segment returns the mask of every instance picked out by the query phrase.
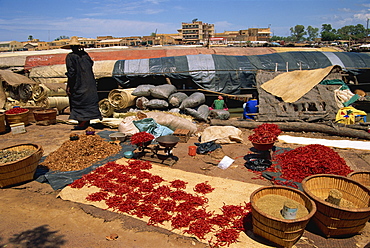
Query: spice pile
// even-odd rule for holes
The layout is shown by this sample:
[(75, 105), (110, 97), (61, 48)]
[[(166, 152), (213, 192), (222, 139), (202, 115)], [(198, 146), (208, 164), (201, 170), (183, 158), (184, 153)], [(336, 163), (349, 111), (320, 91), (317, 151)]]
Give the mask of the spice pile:
[(346, 176), (353, 171), (347, 165), (344, 159), (339, 156), (339, 154), (332, 149), (323, 145), (314, 144), (297, 148), (274, 156), (273, 160), (282, 168), (278, 169), (276, 165), (270, 171), (280, 172), (282, 173), (281, 178), (297, 182), (302, 182), (303, 179), (309, 176), (317, 174), (332, 174)]
[(208, 199), (204, 194), (211, 193), (214, 189), (206, 182), (197, 184), (193, 189), (194, 194), (185, 191), (187, 182), (180, 180), (175, 180), (167, 183), (161, 176), (154, 175), (147, 171), (152, 168), (152, 164), (147, 161), (133, 160), (128, 160), (127, 164), (123, 165), (113, 162), (109, 162), (103, 166), (77, 180), (69, 186), (73, 188), (81, 188), (86, 185), (87, 187), (94, 186), (100, 189), (98, 192), (88, 195), (86, 199), (90, 201), (104, 201), (111, 210), (135, 216), (139, 218), (148, 217), (148, 225), (157, 226), (165, 222), (170, 223), (172, 228), (181, 230), (185, 233), (192, 235), (204, 240), (207, 234), (215, 234), (208, 241), (212, 247), (229, 245), (238, 241), (240, 233), (251, 226), (251, 208), (250, 203), (238, 205), (225, 205), (220, 208), (221, 213), (217, 214), (207, 210), (207, 205)]
[(274, 124), (265, 123), (258, 126), (254, 129), (253, 128), (254, 133), (248, 137), (249, 140), (254, 143), (265, 144), (274, 143), (278, 138), (282, 131), (279, 129), (278, 125)]
[(60, 148), (48, 155), (46, 159), (40, 165), (48, 168), (53, 171), (71, 171), (80, 170), (86, 168), (90, 166), (94, 163), (103, 159), (109, 156), (116, 154), (121, 150), (121, 146), (116, 144), (112, 144), (106, 141), (98, 135), (90, 135), (80, 134), (77, 140), (72, 139), (67, 141), (62, 144)]

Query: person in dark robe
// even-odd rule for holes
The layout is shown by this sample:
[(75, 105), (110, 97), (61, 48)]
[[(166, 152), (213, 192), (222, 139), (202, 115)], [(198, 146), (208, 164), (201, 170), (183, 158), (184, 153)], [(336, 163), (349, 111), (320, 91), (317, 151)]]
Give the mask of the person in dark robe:
[(78, 121), (78, 125), (73, 129), (80, 130), (85, 130), (90, 124), (90, 120), (103, 118), (99, 109), (99, 100), (97, 90), (97, 86), (92, 68), (94, 63), (90, 56), (84, 50), (82, 45), (78, 41), (77, 37), (72, 37), (68, 45), (61, 47), (65, 49), (72, 49), (72, 52), (66, 56), (66, 66), (67, 70), (66, 75), (68, 79), (66, 91), (69, 98), (70, 110), (70, 119)]

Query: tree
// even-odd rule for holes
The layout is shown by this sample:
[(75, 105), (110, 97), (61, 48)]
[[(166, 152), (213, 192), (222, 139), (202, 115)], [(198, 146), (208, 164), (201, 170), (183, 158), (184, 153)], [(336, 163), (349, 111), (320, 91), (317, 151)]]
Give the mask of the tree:
[(338, 37), (336, 33), (336, 30), (332, 28), (331, 24), (322, 24), (322, 26), (321, 33), (320, 33), (322, 41), (333, 41), (337, 39)]
[(339, 29), (338, 30), (337, 32), (339, 39), (348, 40), (351, 38), (356, 40), (364, 38), (366, 35), (366, 30), (362, 24), (358, 24), (355, 26), (351, 25), (345, 26)]
[(33, 40), (33, 36), (31, 35), (29, 35), (28, 38), (29, 41), (32, 41)]
[(57, 37), (55, 40), (56, 41), (58, 41), (64, 39), (70, 39), (70, 37), (62, 35), (62, 36)]
[(290, 28), (291, 34), (293, 41), (301, 41), (305, 38), (303, 36), (307, 34), (305, 30), (305, 27), (302, 25), (297, 25), (293, 28), (294, 27)]
[(312, 26), (308, 26), (307, 29), (308, 36), (308, 40), (311, 41), (316, 40), (314, 39), (318, 37), (319, 28), (313, 28)]

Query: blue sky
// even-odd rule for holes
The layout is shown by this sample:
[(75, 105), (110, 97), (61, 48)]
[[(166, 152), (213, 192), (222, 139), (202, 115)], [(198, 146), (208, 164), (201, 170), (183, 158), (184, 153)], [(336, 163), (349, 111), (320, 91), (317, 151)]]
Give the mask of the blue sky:
[(233, 31), (257, 27), (261, 28), (270, 26), (274, 35), (283, 36), (289, 36), (291, 27), (298, 25), (311, 26), (321, 29), (322, 24), (331, 24), (333, 28), (337, 29), (347, 25), (353, 25), (362, 24), (366, 29), (367, 21), (370, 16), (370, 0), (365, 0), (241, 0), (237, 1), (231, 0), (141, 0), (132, 1), (118, 0), (39, 0), (35, 1), (23, 0), (0, 0), (0, 41), (26, 41), (30, 35), (42, 41), (51, 41), (61, 36), (77, 36), (91, 38), (108, 35), (116, 37), (137, 36), (149, 35), (154, 32), (161, 33), (176, 33), (182, 22), (190, 22), (194, 19), (215, 25), (216, 32)]

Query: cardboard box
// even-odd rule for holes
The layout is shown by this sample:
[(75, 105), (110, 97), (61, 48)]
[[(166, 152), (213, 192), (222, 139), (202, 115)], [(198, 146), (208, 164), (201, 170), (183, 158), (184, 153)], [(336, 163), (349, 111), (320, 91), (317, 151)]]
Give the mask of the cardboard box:
[(17, 134), (24, 133), (26, 132), (25, 125), (23, 122), (21, 123), (11, 124), (10, 126), (12, 134)]
[(187, 143), (190, 137), (190, 130), (186, 129), (176, 129), (173, 134), (175, 136), (179, 137), (180, 141), (178, 142), (183, 143)]

